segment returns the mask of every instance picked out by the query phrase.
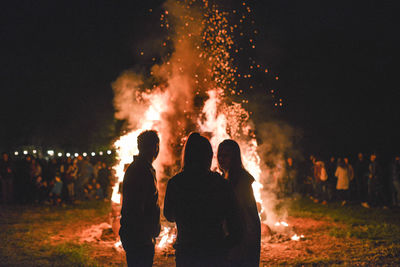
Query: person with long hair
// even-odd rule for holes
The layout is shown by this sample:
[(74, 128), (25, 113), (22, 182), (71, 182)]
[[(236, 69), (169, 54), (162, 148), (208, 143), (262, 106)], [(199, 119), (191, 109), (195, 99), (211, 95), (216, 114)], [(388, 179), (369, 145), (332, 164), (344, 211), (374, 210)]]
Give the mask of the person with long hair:
[(228, 180), (233, 188), (238, 205), (239, 205), (240, 215), (244, 231), (242, 242), (240, 243), (231, 250), (229, 254), (229, 261), (231, 266), (259, 266), (261, 241), (261, 225), (256, 203), (252, 188), (252, 184), (255, 180), (253, 176), (245, 169), (242, 163), (240, 147), (236, 141), (227, 138), (226, 140), (219, 144), (217, 157), (218, 159), (219, 167), (223, 173), (224, 177)]
[(337, 178), (337, 183), (336, 187), (338, 194), (339, 199), (342, 201), (341, 205), (343, 206), (347, 203), (348, 199), (348, 195), (349, 183), (350, 181), (348, 168), (346, 166), (345, 162), (342, 160), (338, 160), (338, 165), (336, 170), (335, 175)]
[(177, 239), (175, 245), (176, 266), (221, 266), (225, 265), (226, 254), (229, 249), (239, 243), (242, 235), (241, 225), (238, 210), (233, 191), (228, 182), (219, 173), (210, 171), (213, 153), (209, 140), (198, 133), (191, 133), (186, 142), (183, 152), (183, 170), (170, 179), (167, 185), (164, 203), (164, 216), (168, 221), (177, 223)]

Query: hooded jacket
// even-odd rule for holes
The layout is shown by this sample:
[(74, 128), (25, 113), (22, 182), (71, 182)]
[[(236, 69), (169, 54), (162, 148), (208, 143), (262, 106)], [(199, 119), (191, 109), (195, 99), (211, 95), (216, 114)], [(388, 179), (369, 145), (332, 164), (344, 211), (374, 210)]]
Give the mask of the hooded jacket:
[(220, 253), (237, 244), (240, 240), (242, 236), (242, 228), (240, 218), (239, 211), (232, 188), (227, 180), (224, 180), (220, 174), (209, 171), (186, 170), (176, 175), (169, 180), (167, 186), (164, 204), (164, 215), (169, 222), (176, 222), (177, 228), (177, 240), (175, 246), (176, 250), (181, 252), (188, 251), (196, 251), (204, 253)]

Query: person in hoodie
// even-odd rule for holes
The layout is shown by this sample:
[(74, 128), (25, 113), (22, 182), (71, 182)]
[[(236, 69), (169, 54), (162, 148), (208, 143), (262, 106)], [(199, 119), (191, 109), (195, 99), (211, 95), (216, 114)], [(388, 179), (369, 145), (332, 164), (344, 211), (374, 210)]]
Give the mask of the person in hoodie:
[(158, 193), (156, 175), (155, 170), (152, 165), (153, 161), (157, 158), (159, 151), (159, 138), (156, 131), (149, 130), (141, 133), (137, 138), (137, 142), (139, 155), (135, 156), (133, 161), (126, 170), (123, 180), (122, 193), (122, 204), (119, 235), (126, 254), (127, 263), (129, 267), (136, 266), (152, 266), (153, 263), (155, 238), (160, 234), (160, 208), (158, 202)]
[(243, 167), (240, 148), (237, 142), (231, 139), (227, 139), (219, 144), (217, 157), (219, 166), (225, 178), (231, 183), (238, 203), (244, 231), (242, 242), (232, 249), (229, 254), (229, 261), (231, 266), (241, 266), (254, 267), (259, 266), (261, 242), (261, 227), (260, 218), (258, 214), (257, 206), (252, 187), (252, 184), (255, 180), (253, 176)]
[(219, 173), (210, 171), (213, 153), (209, 140), (198, 133), (191, 133), (186, 142), (183, 152), (183, 167), (182, 171), (170, 179), (167, 184), (164, 205), (164, 216), (168, 221), (177, 223), (177, 239), (175, 245), (176, 267), (187, 266), (223, 266), (229, 249), (240, 243), (242, 235), (242, 228), (239, 210), (232, 187)]

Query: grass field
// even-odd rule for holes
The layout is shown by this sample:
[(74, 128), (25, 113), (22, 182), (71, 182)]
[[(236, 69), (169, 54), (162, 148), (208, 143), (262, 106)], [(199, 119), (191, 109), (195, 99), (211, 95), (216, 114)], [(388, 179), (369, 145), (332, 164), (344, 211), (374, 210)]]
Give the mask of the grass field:
[(90, 258), (91, 245), (78, 243), (78, 240), (69, 240), (59, 242), (55, 242), (52, 237), (65, 229), (73, 227), (81, 221), (88, 222), (92, 221), (95, 222), (108, 214), (110, 204), (102, 202), (86, 202), (75, 206), (65, 207), (43, 206), (2, 206), (0, 209), (0, 247), (0, 266), (97, 266), (97, 262)]
[[(400, 209), (366, 209), (358, 205), (349, 205), (342, 207), (336, 203), (325, 205), (317, 204), (308, 199), (286, 200), (277, 205), (277, 213), (287, 211), (297, 230), (306, 235), (306, 240), (298, 242), (288, 241), (277, 244), (262, 244), (261, 264), (267, 266), (276, 265), (306, 266), (343, 265), (351, 266), (356, 265), (388, 265), (392, 266), (400, 265)], [(110, 210), (110, 203), (93, 201), (80, 203), (72, 206), (62, 207), (33, 205), (19, 206), (0, 206), (0, 266), (125, 266), (123, 253), (107, 249), (101, 250), (102, 242), (82, 242), (79, 237), (79, 233), (91, 226), (107, 221)], [(164, 256), (156, 255), (155, 266), (173, 266), (173, 258)]]

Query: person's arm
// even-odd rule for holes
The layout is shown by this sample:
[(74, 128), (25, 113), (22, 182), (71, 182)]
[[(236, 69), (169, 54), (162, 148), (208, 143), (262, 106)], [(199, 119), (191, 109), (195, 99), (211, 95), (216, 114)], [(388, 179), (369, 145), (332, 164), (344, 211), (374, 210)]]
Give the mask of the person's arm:
[(170, 179), (167, 184), (165, 196), (164, 201), (164, 208), (163, 212), (166, 219), (171, 222), (175, 222), (175, 200), (176, 192), (175, 192), (173, 183), (172, 183)]
[(226, 195), (225, 196), (226, 224), (228, 232), (228, 235), (226, 239), (226, 243), (227, 247), (232, 247), (240, 243), (243, 237), (243, 225), (242, 221), (240, 217), (240, 212), (238, 204), (233, 190), (230, 184), (226, 183), (225, 188)]

